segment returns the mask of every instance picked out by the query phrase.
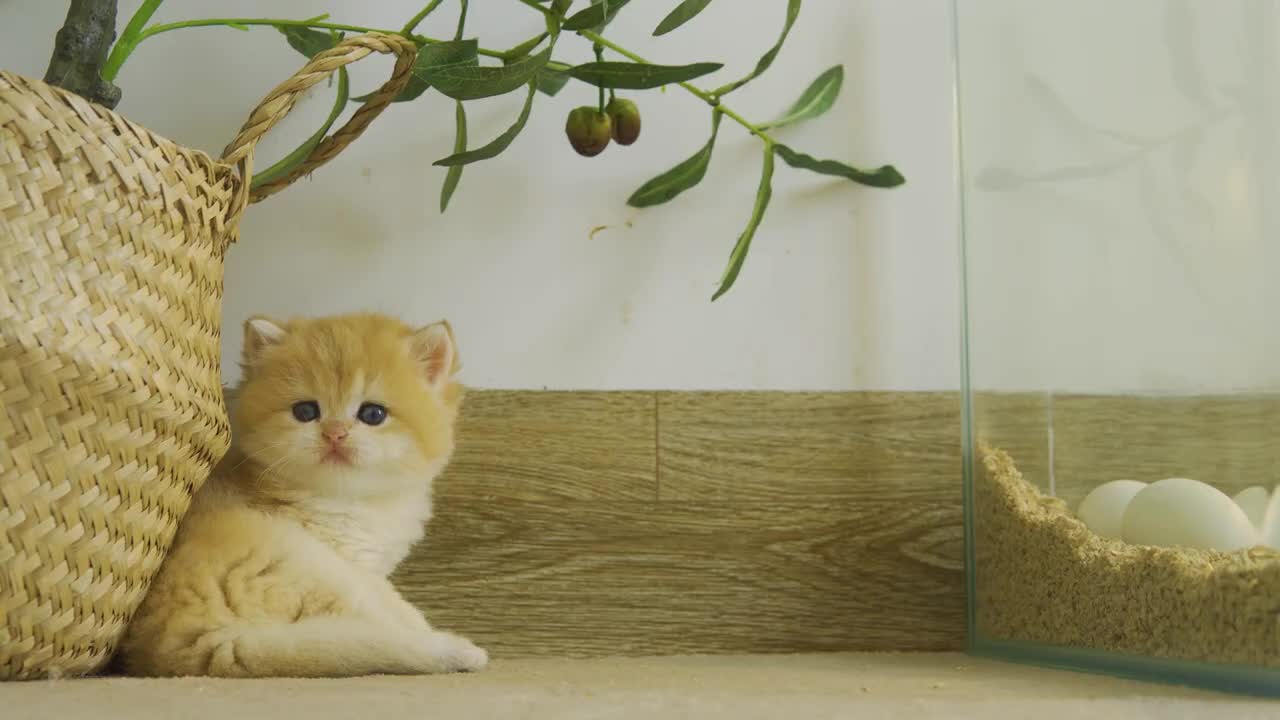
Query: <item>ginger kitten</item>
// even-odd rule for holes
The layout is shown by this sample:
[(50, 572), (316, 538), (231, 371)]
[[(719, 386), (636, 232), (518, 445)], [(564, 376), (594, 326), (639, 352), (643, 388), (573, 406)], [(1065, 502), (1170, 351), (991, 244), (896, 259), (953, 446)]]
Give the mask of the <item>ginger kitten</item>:
[(232, 407), (233, 447), (195, 497), (180, 526), (171, 550), (126, 633), (118, 658), (127, 674), (156, 676), (331, 677), (381, 673), (412, 674), (478, 670), (487, 663), (487, 653), (464, 638), (432, 629), (422, 614), (399, 595), (387, 578), (421, 536), (431, 513), (431, 482), (449, 460), (462, 389), (453, 379), (458, 364), (451, 330), (445, 321), (416, 330), (388, 317), (368, 314), (280, 322), (256, 317), (245, 323), (244, 376)]

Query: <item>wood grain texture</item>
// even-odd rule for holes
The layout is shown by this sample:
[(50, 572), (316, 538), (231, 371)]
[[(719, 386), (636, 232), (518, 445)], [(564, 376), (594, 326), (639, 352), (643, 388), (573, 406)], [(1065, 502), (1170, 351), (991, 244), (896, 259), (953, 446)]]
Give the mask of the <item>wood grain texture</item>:
[(565, 393), (472, 391), (464, 411), (458, 459), (441, 481), (437, 516), (427, 540), (404, 565), (395, 580), (437, 625), (467, 633), (499, 656), (575, 656), (842, 650), (941, 650), (962, 648), (964, 631), (958, 395), (914, 393)]
[(866, 496), (868, 487), (906, 502), (948, 498), (960, 504), (959, 395), (950, 393), (839, 392), (695, 392), (659, 394), (659, 499), (666, 501), (817, 501)]
[(647, 392), (471, 391), (466, 396), (459, 424), (457, 448), (453, 461), (438, 484), (438, 496), (475, 499), (493, 496), (504, 501), (561, 499), (572, 500), (646, 501), (656, 499), (655, 464), (655, 396)]
[(973, 416), (975, 441), (983, 441), (1001, 447), (1018, 460), (1019, 467), (1027, 480), (1032, 482), (1045, 492), (1050, 491), (1050, 435), (1049, 431), (1050, 411), (1049, 395), (1042, 393), (1006, 393), (980, 392), (973, 395)]
[(1055, 455), (1054, 464), (1058, 495), (1073, 505), (1098, 484), (1125, 477), (1149, 482), (1169, 477), (1188, 477), (1209, 483), (1231, 495), (1251, 485), (1273, 486), (1280, 477), (1280, 397), (1271, 396), (1149, 397), (1077, 396), (1054, 398)]
[(443, 503), (429, 538), (398, 571), (395, 581), (437, 626), (464, 632), (499, 656), (582, 656), (866, 649), (927, 650), (961, 648), (964, 632), (961, 510), (950, 497), (887, 499), (865, 484), (862, 494), (837, 503), (746, 505), (654, 503), (465, 503), (458, 497)]

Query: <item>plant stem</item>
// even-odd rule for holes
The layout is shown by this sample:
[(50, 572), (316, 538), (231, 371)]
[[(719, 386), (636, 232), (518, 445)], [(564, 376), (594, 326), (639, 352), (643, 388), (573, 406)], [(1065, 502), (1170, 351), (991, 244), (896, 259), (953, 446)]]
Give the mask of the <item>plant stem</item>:
[(460, 5), (460, 12), (455, 35), (454, 40), (457, 41), (461, 40), (464, 32), (468, 9), (468, 0), (461, 0)]
[[(419, 43), (430, 44), (446, 42), (438, 39), (411, 34), (414, 27), (444, 0), (431, 0), (400, 32), (355, 25), (307, 20), (297, 20), (258, 18), (210, 18), (175, 22), (142, 28), (163, 0), (146, 0), (127, 26), (125, 32), (112, 50), (100, 76), (108, 83), (116, 77), (123, 63), (141, 41), (153, 36), (175, 30), (196, 27), (227, 26), (269, 26), (300, 27), (364, 33), (373, 32), (404, 35)], [(722, 103), (719, 97), (687, 82), (677, 84), (730, 118), (754, 135), (771, 144), (776, 141), (762, 128), (752, 123)], [(597, 58), (603, 57), (601, 48), (607, 48), (635, 62), (648, 63), (645, 59), (591, 30), (580, 30), (576, 34), (594, 43)], [(479, 48), (477, 52), (483, 56), (503, 59), (507, 56), (503, 51)], [(546, 15), (550, 12), (531, 0), (518, 0)], [(605, 89), (599, 88), (598, 106), (603, 110)], [(73, 0), (73, 10), (78, 3), (93, 3), (93, 0)], [(464, 2), (461, 20), (465, 15), (466, 3)]]
[(346, 24), (310, 21), (301, 21), (278, 19), (250, 18), (210, 18), (204, 19), (190, 20), (152, 26), (143, 31), (139, 39), (143, 39), (174, 30), (195, 27), (220, 26), (277, 26), (304, 27), (316, 29), (327, 29), (360, 33), (377, 32), (391, 34), (400, 34), (395, 31)]
[[(404, 35), (421, 44), (436, 44), (448, 41), (419, 35), (411, 35), (393, 30), (346, 24), (301, 20), (258, 18), (206, 18), (151, 26), (142, 31), (132, 43), (125, 45), (123, 37), (113, 51), (109, 63), (103, 74), (104, 78), (113, 78), (125, 60), (142, 40), (174, 30), (197, 27), (277, 26), (335, 30), (362, 33), (372, 32)], [(489, 57), (500, 58), (505, 57), (502, 51), (479, 48), (478, 54)]]
[(45, 76), (45, 82), (61, 87), (108, 108), (114, 108), (119, 101), (121, 90), (104, 77), (103, 71), (115, 34), (117, 0), (72, 0), (64, 24), (55, 36), (55, 45)]
[[(605, 89), (602, 85), (598, 87), (598, 111), (603, 114), (605, 107)], [(597, 62), (603, 62), (603, 53), (604, 47), (598, 43), (593, 44), (593, 49)]]
[(107, 82), (114, 81), (127, 57), (136, 47), (141, 37), (147, 23), (161, 4), (162, 0), (146, 0), (133, 15), (113, 47), (102, 72), (103, 77)]
[(410, 35), (423, 20), (443, 2), (443, 0), (432, 0), (409, 21), (405, 25), (400, 34)]
[[(764, 130), (744, 118), (721, 102), (720, 98), (687, 82), (679, 82), (679, 86), (703, 100), (767, 143), (771, 144), (776, 141)], [(596, 44), (609, 49), (635, 62), (642, 63), (649, 63), (644, 58), (612, 42), (592, 30), (581, 30), (577, 33), (582, 37)]]

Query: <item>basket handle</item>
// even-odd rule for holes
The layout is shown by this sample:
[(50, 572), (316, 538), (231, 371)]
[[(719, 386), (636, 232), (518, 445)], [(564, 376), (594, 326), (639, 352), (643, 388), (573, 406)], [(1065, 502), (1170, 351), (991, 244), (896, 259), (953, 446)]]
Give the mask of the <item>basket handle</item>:
[[(367, 33), (342, 40), (333, 47), (316, 54), (304, 67), (269, 93), (252, 112), (239, 132), (222, 152), (222, 161), (240, 167), (242, 184), (235, 206), (242, 210), (246, 204), (257, 202), (279, 191), (333, 158), (358, 137), (374, 119), (390, 104), (409, 80), (417, 49), (412, 41), (402, 36), (384, 33)], [(303, 93), (326, 78), (339, 68), (361, 59), (373, 52), (395, 54), (397, 58), (392, 77), (367, 100), (343, 126), (317, 144), (303, 161), (285, 176), (250, 190), (254, 149), (260, 138), (289, 113)]]

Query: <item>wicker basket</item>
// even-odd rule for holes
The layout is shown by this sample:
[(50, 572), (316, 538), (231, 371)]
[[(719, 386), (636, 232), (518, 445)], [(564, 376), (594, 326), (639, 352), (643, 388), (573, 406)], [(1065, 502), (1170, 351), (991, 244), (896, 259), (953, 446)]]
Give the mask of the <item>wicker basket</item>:
[[(157, 569), (193, 494), (229, 445), (229, 430), (220, 384), (220, 312), (224, 255), (246, 205), (274, 193), (336, 155), (386, 107), (408, 80), (415, 52), (413, 43), (397, 35), (371, 34), (350, 38), (319, 54), (263, 100), (218, 161), (157, 136), (106, 109), (44, 83), (0, 72), (0, 403), (0, 679), (19, 679), (87, 674), (104, 666)], [(258, 139), (290, 110), (300, 95), (339, 68), (373, 52), (397, 55), (393, 77), (289, 176), (250, 191), (253, 149)]]

